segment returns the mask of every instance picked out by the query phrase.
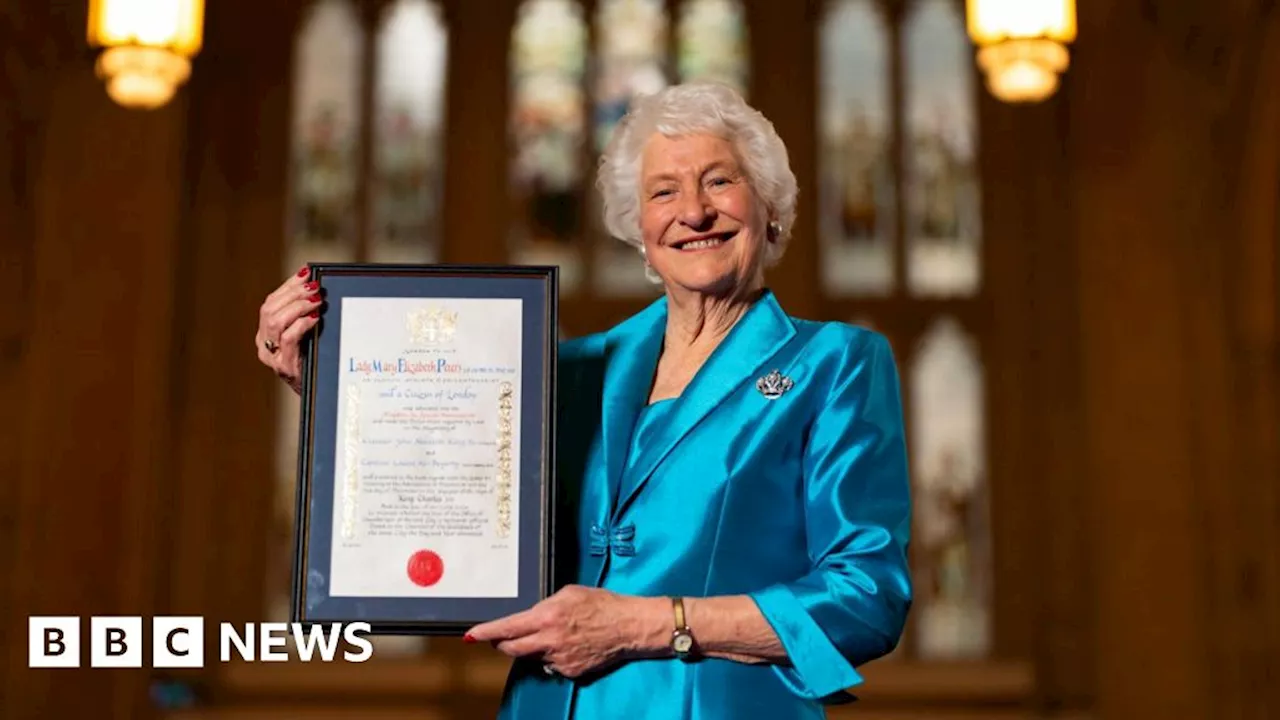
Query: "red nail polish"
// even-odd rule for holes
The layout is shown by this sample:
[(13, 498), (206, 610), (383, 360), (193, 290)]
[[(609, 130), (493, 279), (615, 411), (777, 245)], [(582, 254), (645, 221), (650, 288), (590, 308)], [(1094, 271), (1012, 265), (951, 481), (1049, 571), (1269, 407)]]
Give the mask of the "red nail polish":
[(313, 295), (308, 298), (310, 302), (322, 302), (322, 297), (319, 293)]
[(318, 318), (318, 312), (314, 311), (310, 313), (309, 313), (308, 317), (313, 318)]
[(318, 285), (314, 280), (305, 284), (304, 288), (309, 291), (314, 291), (318, 289)]
[(304, 266), (298, 271), (297, 276), (300, 277), (306, 277), (308, 273), (308, 268)]
[(475, 643), (476, 639), (469, 633), (464, 635), (463, 639), (465, 643)]

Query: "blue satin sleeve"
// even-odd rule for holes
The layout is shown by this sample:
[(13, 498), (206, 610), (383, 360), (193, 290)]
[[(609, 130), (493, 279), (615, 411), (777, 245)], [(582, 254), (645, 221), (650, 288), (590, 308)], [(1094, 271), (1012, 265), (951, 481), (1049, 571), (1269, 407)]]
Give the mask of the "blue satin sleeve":
[(806, 534), (813, 570), (794, 581), (773, 585), (750, 594), (781, 640), (790, 662), (773, 668), (792, 692), (807, 699), (833, 700), (863, 680), (854, 668), (891, 652), (900, 640), (912, 598), (907, 552), (911, 517), (910, 490), (898, 376), (890, 346), (881, 335), (864, 332), (850, 343), (838, 367), (830, 368), (835, 377), (827, 402), (812, 423), (804, 453)]

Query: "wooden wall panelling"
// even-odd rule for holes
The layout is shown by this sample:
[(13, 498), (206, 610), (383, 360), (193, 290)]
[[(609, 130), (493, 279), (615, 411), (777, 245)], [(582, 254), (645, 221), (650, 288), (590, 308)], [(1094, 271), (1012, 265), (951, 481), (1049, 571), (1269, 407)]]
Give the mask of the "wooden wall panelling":
[(1038, 703), (1045, 712), (1090, 708), (1095, 697), (1093, 583), (1091, 556), (1095, 538), (1087, 529), (1091, 514), (1083, 464), (1083, 388), (1079, 370), (1081, 334), (1078, 313), (1080, 274), (1074, 248), (1076, 213), (1069, 173), (1070, 101), (1076, 77), (1068, 73), (1061, 92), (1041, 105), (1021, 106), (996, 102), (984, 88), (982, 116), (984, 200), (990, 306), (994, 346), (991, 369), (993, 486), (996, 582), (997, 652), (1036, 658)]
[(1236, 410), (1234, 429), (1242, 449), (1238, 457), (1250, 460), (1232, 474), (1245, 482), (1235, 484), (1234, 507), (1250, 528), (1239, 544), (1245, 554), (1237, 579), (1240, 603), (1242, 682), (1239, 692), (1248, 701), (1248, 718), (1280, 717), (1280, 551), (1280, 455), (1280, 211), (1280, 96), (1273, 91), (1280, 83), (1280, 24), (1274, 18), (1265, 24), (1265, 34), (1254, 48), (1258, 74), (1247, 103), (1247, 129), (1235, 155), (1241, 169), (1235, 193), (1239, 241), (1228, 246), (1228, 275), (1235, 279), (1226, 290), (1233, 312), (1231, 345), (1235, 362), (1231, 390)]
[(509, 193), (508, 113), (510, 34), (519, 0), (476, 2), (468, 0), (444, 0), (449, 46), (445, 93), (446, 102), (445, 131), (449, 140), (445, 145), (443, 238), (442, 261), (447, 263), (498, 264), (508, 262), (507, 230), (512, 220)]
[(1025, 244), (1026, 284), (1021, 302), (1029, 307), (1031, 326), (1023, 328), (1022, 350), (1032, 372), (1029, 390), (1019, 399), (1022, 417), (1036, 428), (1026, 442), (1014, 446), (1021, 456), (1019, 482), (1037, 489), (1022, 499), (1027, 505), (1006, 504), (996, 522), (1014, 522), (1010, 517), (1025, 513), (1035, 524), (1024, 537), (1031, 541), (1032, 551), (1022, 559), (1035, 565), (1031, 573), (1003, 574), (1005, 586), (998, 590), (1003, 602), (1023, 593), (1033, 598), (1020, 617), (1032, 624), (1040, 698), (1045, 710), (1090, 708), (1094, 697), (1095, 618), (1090, 592), (1094, 585), (1091, 557), (1095, 537), (1087, 530), (1090, 516), (1083, 458), (1085, 427), (1081, 400), (1084, 390), (1079, 372), (1080, 334), (1078, 314), (1079, 270), (1072, 241), (1076, 214), (1066, 171), (1069, 161), (1064, 139), (1069, 132), (1066, 103), (1055, 103), (1042, 109), (1038, 124), (1043, 129), (1025, 149), (1030, 162), (1020, 180), (1034, 190), (1033, 210), (1017, 241)]
[[(176, 297), (175, 410), (176, 437), (175, 464), (165, 489), (169, 523), (158, 603), (166, 613), (206, 616), (206, 658), (217, 657), (217, 622), (261, 622), (264, 618), (269, 517), (276, 490), (273, 475), (278, 379), (257, 361), (253, 340), (260, 303), (285, 278), (282, 270), (290, 145), (288, 132), (292, 95), (292, 37), (301, 12), (288, 3), (240, 1), (211, 5), (206, 22), (206, 50), (198, 60), (188, 91), (191, 104), (190, 151), (184, 185), (181, 251), (175, 271), (181, 290)], [(217, 702), (222, 694), (219, 664), (211, 663), (201, 670), (164, 672), (165, 677), (192, 684), (203, 701)]]
[(1213, 300), (1195, 305), (1198, 332), (1194, 344), (1206, 367), (1216, 371), (1217, 382), (1197, 384), (1205, 396), (1198, 408), (1208, 439), (1201, 462), (1210, 491), (1206, 493), (1208, 546), (1213, 560), (1209, 582), (1214, 607), (1210, 635), (1216, 711), (1223, 717), (1258, 720), (1280, 716), (1280, 560), (1280, 463), (1280, 343), (1278, 339), (1277, 250), (1280, 246), (1280, 227), (1276, 203), (1280, 193), (1280, 99), (1273, 90), (1280, 82), (1280, 10), (1238, 3), (1222, 8), (1214, 60), (1206, 79), (1213, 92), (1215, 158), (1222, 169), (1211, 178), (1215, 233), (1193, 246), (1195, 257), (1186, 277)]
[(1254, 556), (1245, 537), (1265, 538), (1259, 513), (1240, 513), (1243, 499), (1257, 495), (1259, 463), (1234, 431), (1237, 374), (1228, 331), (1240, 309), (1226, 300), (1235, 281), (1223, 260), (1222, 247), (1253, 245), (1237, 236), (1239, 159), (1270, 143), (1249, 135), (1274, 131), (1238, 102), (1269, 92), (1253, 51), (1277, 20), (1271, 5), (1239, 2), (1210, 7), (1145, 3), (1081, 7), (1081, 34), (1070, 92), (1070, 154), (1077, 221), (1074, 240), (1079, 265), (1081, 353), (1088, 486), (1096, 586), (1098, 714), (1104, 718), (1262, 717), (1267, 713), (1256, 693), (1249, 693), (1251, 667), (1241, 659), (1242, 639), (1256, 632), (1262, 592), (1275, 586), (1261, 581), (1242, 593), (1241, 563)]
[[(6, 479), (0, 483), (0, 547), (11, 549), (18, 545), (19, 517), (18, 495), (23, 452), (22, 437), (25, 413), (22, 372), (27, 358), (28, 335), (35, 318), (30, 281), (34, 251), (34, 219), (29, 210), (31, 203), (31, 184), (35, 171), (34, 157), (40, 145), (40, 121), (49, 106), (46, 79), (49, 67), (55, 63), (60, 48), (48, 46), (51, 35), (41, 28), (49, 23), (47, 13), (26, 13), (10, 0), (0, 5), (0, 397), (5, 398), (5, 411), (0, 414), (0, 478)], [(15, 575), (15, 553), (0, 551), (0, 647), (7, 650), (0, 655), (0, 694), (26, 669), (26, 620), (12, 604), (19, 580)]]
[(818, 183), (816, 114), (817, 110), (817, 27), (822, 1), (802, 0), (790, 2), (744, 2), (749, 38), (750, 75), (748, 101), (769, 119), (786, 144), (792, 169), (799, 184), (798, 213), (790, 244), (781, 263), (768, 273), (766, 281), (789, 313), (801, 317), (815, 318), (825, 310), (819, 304), (821, 288), (813, 279), (819, 277), (819, 254), (817, 244)]
[[(24, 296), (35, 313), (26, 326), (20, 365), (21, 464), (12, 479), (16, 513), (9, 591), (12, 603), (7, 619), (25, 639), (27, 615), (82, 615), (83, 657), (88, 657), (88, 615), (149, 614), (156, 572), (158, 488), (167, 461), (174, 252), (179, 189), (186, 113), (182, 98), (154, 113), (134, 113), (114, 105), (107, 97), (83, 48), (84, 5), (48, 7), (49, 35), (63, 51), (42, 78), (49, 103), (37, 141), (24, 161), (26, 231), (30, 240)], [(3, 691), (6, 717), (139, 717), (147, 703), (145, 674), (76, 670), (56, 672), (26, 670), (26, 658), (11, 657)], [(40, 15), (39, 3), (27, 4)]]
[(1176, 209), (1199, 200), (1179, 193), (1193, 170), (1168, 147), (1198, 130), (1186, 114), (1191, 103), (1173, 103), (1172, 68), (1131, 8), (1081, 8), (1081, 33), (1071, 90), (1071, 148), (1075, 202), (1079, 215), (1074, 239), (1080, 268), (1081, 360), (1087, 433), (1084, 481), (1088, 484), (1092, 517), (1081, 529), (1096, 536), (1091, 560), (1096, 570), (1098, 712), (1105, 718), (1148, 716), (1173, 719), (1208, 717), (1208, 681), (1198, 660), (1206, 651), (1201, 626), (1207, 609), (1200, 575), (1205, 561), (1193, 465), (1188, 380), (1195, 375), (1187, 357), (1179, 268), (1187, 235)]
[(1036, 698), (1041, 709), (1088, 706), (1091, 689), (1088, 534), (1082, 531), (1087, 512), (1081, 490), (1079, 466), (1079, 388), (1074, 369), (1078, 343), (1073, 288), (1076, 278), (1069, 236), (1072, 217), (1063, 143), (1065, 108), (1060, 96), (1036, 106), (1007, 105), (993, 99), (984, 87), (980, 106), (987, 304), (983, 309), (991, 322), (991, 345), (987, 359), (990, 433), (994, 579), (995, 649), (998, 657), (1034, 659), (1037, 679)]

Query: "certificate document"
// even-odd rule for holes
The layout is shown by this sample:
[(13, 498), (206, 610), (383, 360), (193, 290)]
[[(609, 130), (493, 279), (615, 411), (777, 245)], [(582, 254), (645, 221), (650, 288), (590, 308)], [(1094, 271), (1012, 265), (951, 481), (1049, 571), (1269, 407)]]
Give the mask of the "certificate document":
[(345, 297), (342, 303), (337, 355), (337, 413), (334, 443), (332, 532), (328, 595), (334, 597), (436, 598), (515, 598), (519, 587), (519, 464), (521, 436), (523, 301), (519, 298), (463, 298)]
[(558, 346), (558, 271), (556, 267), (320, 263), (307, 266), (323, 297), (319, 322), (303, 341), (291, 619), (299, 624), (368, 622), (374, 635), (461, 635), (476, 624), (531, 608), (558, 588), (554, 529), (559, 506), (555, 479)]

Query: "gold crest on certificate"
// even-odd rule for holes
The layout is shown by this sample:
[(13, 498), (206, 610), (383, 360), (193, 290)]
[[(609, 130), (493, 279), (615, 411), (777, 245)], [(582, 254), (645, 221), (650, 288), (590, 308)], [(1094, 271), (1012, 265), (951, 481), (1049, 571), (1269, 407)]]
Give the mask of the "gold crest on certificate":
[(433, 307), (419, 309), (407, 314), (407, 325), (411, 343), (415, 345), (423, 345), (436, 346), (448, 343), (452, 340), (457, 330), (459, 313)]

